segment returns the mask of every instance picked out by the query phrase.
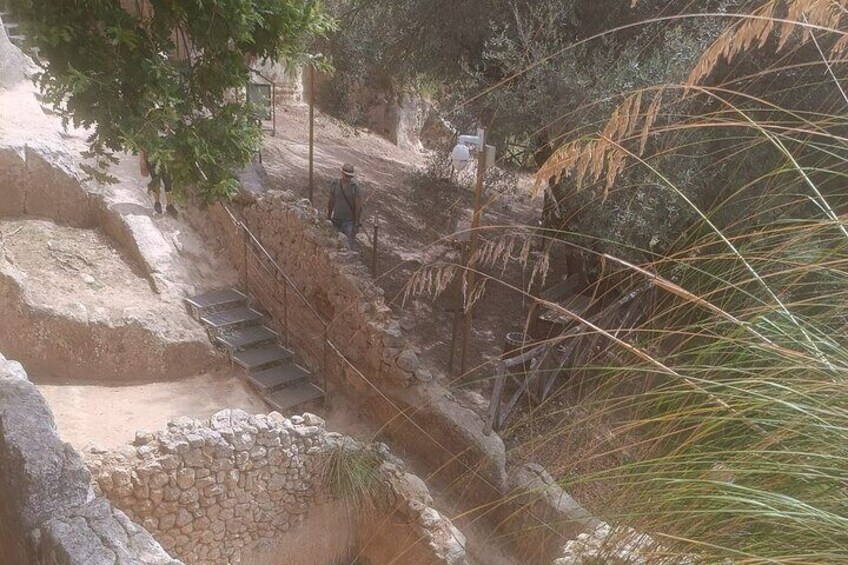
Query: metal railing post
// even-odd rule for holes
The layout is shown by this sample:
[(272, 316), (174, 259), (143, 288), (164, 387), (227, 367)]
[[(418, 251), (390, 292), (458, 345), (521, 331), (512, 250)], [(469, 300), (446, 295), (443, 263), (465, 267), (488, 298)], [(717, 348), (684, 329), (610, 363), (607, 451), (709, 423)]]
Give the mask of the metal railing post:
[(309, 198), (310, 202), (314, 207), (314, 126), (315, 92), (315, 70), (314, 65), (309, 65), (309, 72), (310, 74), (309, 79), (310, 83), (309, 102), (309, 151), (308, 155), (309, 177)]
[(373, 229), (372, 256), (371, 266), (371, 270), (372, 278), (375, 279), (377, 278), (377, 265), (378, 243), (378, 232), (379, 228), (378, 225), (379, 221), (378, 218), (375, 218)]
[(285, 337), (284, 339), (285, 347), (288, 349), (290, 345), (288, 323), (288, 282), (284, 278), (283, 285), (283, 329)]
[(248, 264), (248, 234), (246, 226), (242, 223), (239, 223), (240, 231), (242, 235), (243, 243), (243, 274), (245, 295), (249, 296)]

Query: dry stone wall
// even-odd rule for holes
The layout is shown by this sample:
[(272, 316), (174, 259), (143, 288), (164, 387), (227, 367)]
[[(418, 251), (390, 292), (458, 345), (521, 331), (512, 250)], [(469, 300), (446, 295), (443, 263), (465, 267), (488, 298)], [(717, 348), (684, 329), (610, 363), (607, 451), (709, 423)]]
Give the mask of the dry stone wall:
[[(254, 233), (297, 288), (330, 324), (329, 336), (340, 355), (331, 352), (326, 371), (331, 404), (336, 397), (350, 399), (383, 430), (388, 441), (428, 475), (428, 482), (441, 486), (460, 508), (470, 509), (469, 520), (484, 519), (500, 532), (498, 537), (520, 555), (533, 555), (534, 562), (547, 563), (560, 554), (563, 543), (594, 527), (595, 520), (537, 466), (517, 467), (507, 476), (504, 446), (498, 435), (487, 437), (482, 432), (483, 423), (475, 413), (459, 404), (440, 383), (444, 380), (428, 363), (425, 355), (405, 338), (399, 323), (384, 301), (382, 290), (376, 286), (360, 260), (348, 251), (343, 237), (308, 203), (284, 191), (258, 196), (262, 191), (253, 186), (244, 192), (238, 221), (221, 205), (210, 210), (221, 240), (236, 265), (245, 265), (245, 245), (237, 225), (240, 220)], [(292, 346), (319, 375), (322, 371), (321, 334), (313, 315), (290, 297), (283, 305), (279, 288), (271, 297), (263, 296), (257, 283), (247, 289), (270, 311), (277, 322), (287, 319)], [(262, 272), (248, 269), (251, 278)], [(485, 509), (477, 516), (474, 509)]]
[[(426, 505), (425, 494), (415, 494), (399, 461), (392, 457), (384, 446), (368, 448), (340, 435), (326, 431), (323, 420), (311, 414), (286, 418), (279, 414), (249, 415), (239, 410), (222, 410), (206, 422), (184, 417), (172, 421), (166, 431), (155, 434), (140, 432), (132, 446), (115, 453), (92, 450), (87, 457), (98, 491), (152, 533), (163, 546), (188, 564), (253, 563), (256, 548), (272, 542), (289, 549), (299, 544), (298, 534), (317, 507), (343, 507), (344, 500), (337, 499), (335, 487), (326, 480), (328, 459), (371, 449), (382, 463), (375, 473), (386, 499), (372, 501), (379, 515), (397, 510), (403, 517), (402, 527), (413, 542), (407, 547), (399, 547), (390, 539), (384, 545), (389, 553), (410, 550), (416, 559), (407, 563), (434, 564), (459, 564), (464, 562), (464, 539), (447, 520)], [(355, 535), (329, 537), (337, 541), (300, 558), (299, 563), (332, 563), (335, 556), (367, 552), (358, 545), (374, 536), (366, 535), (366, 515), (353, 514), (351, 520)], [(322, 530), (320, 521), (311, 525), (309, 532)]]
[[(290, 291), (286, 293), (269, 281), (248, 285), (247, 289), (271, 314), (282, 332), (285, 319), (291, 346), (316, 373), (327, 379), (331, 404), (337, 392), (356, 400), (357, 406), (380, 426), (386, 424), (385, 435), (434, 475), (430, 479), (443, 483), (454, 483), (461, 476), (480, 483), (481, 488), (499, 491), (506, 482), (504, 445), (498, 436), (483, 436), (483, 421), (472, 411), (459, 405), (434, 376), (435, 371), (422, 360), (421, 352), (406, 339), (397, 320), (383, 298), (383, 291), (372, 282), (364, 266), (347, 251), (343, 238), (305, 201), (298, 202), (287, 192), (263, 196), (242, 209), (244, 221), (288, 276), (298, 291), (329, 324), (328, 336), (333, 345), (328, 354), (324, 351), (322, 328), (312, 311)], [(209, 211), (235, 266), (245, 265), (245, 246), (237, 227), (224, 207), (217, 205)], [(262, 271), (248, 263), (250, 277), (262, 276)]]
[(29, 380), (22, 366), (0, 356), (0, 565), (178, 565), (146, 531), (133, 522), (122, 512), (113, 508), (104, 498), (95, 496), (91, 488), (89, 472), (79, 454), (57, 436), (53, 417), (43, 397)]

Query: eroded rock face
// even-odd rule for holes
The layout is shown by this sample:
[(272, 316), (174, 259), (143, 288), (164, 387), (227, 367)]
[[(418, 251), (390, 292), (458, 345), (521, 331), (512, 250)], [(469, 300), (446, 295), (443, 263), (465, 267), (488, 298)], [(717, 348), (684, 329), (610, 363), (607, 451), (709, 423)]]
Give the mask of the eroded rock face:
[[(575, 539), (567, 543), (562, 550), (562, 557), (555, 561), (553, 565), (593, 565), (598, 562), (610, 565), (649, 565), (662, 555), (663, 562), (669, 562), (669, 552), (663, 549), (649, 536), (627, 527), (613, 529), (608, 524), (600, 522), (590, 531), (581, 534)], [(695, 561), (684, 556), (674, 561), (683, 565), (691, 565)]]
[(9, 88), (21, 81), (25, 78), (24, 70), (32, 63), (21, 52), (21, 51), (10, 42), (8, 35), (2, 23), (2, 18), (0, 18), (0, 89)]
[[(119, 261), (126, 261), (126, 268), (140, 273), (139, 283), (147, 287), (148, 299), (135, 301), (121, 313), (100, 314), (100, 297), (87, 303), (58, 307), (34, 293), (27, 281), (27, 274), (13, 264), (11, 254), (0, 248), (0, 314), (6, 322), (0, 326), (0, 347), (9, 354), (25, 362), (30, 370), (71, 378), (102, 378), (106, 377), (164, 379), (200, 374), (222, 364), (223, 358), (215, 353), (202, 327), (189, 318), (179, 301), (181, 297), (179, 288), (170, 289), (163, 273), (176, 260), (162, 251), (173, 249), (147, 215), (120, 213), (127, 207), (113, 205), (103, 193), (85, 183), (69, 149), (63, 146), (56, 130), (28, 132), (24, 122), (0, 130), (0, 218), (42, 218), (57, 226), (91, 229), (98, 226), (121, 251)], [(0, 119), (8, 115), (18, 98), (0, 100)], [(40, 113), (40, 109), (27, 106), (20, 113)], [(90, 261), (90, 268), (96, 271), (104, 266), (97, 261)], [(60, 276), (73, 276), (61, 264)], [(47, 293), (59, 295), (54, 287)]]
[(132, 522), (121, 512), (112, 508), (105, 499), (95, 496), (90, 485), (90, 474), (79, 454), (57, 436), (52, 415), (46, 403), (33, 384), (29, 382), (22, 366), (0, 356), (0, 501), (0, 563), (19, 564), (125, 564), (178, 565), (147, 532)]

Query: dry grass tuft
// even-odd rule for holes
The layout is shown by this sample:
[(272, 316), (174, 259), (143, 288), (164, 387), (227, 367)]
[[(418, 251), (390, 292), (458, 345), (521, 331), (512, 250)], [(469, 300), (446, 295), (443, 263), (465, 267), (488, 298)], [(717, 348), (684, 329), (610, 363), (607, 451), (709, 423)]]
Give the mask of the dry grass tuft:
[[(503, 275), (510, 263), (517, 263), (525, 269), (531, 269), (531, 275), (527, 284), (528, 289), (537, 283), (544, 284), (550, 269), (550, 259), (547, 252), (540, 253), (532, 251), (533, 233), (510, 233), (486, 239), (481, 239), (478, 247), (466, 265), (444, 261), (423, 266), (412, 275), (405, 286), (403, 294), (403, 305), (413, 296), (429, 296), (436, 298), (443, 294), (455, 281), (458, 275), (463, 277), (460, 283), (465, 308), (471, 307), (484, 296), (487, 280), (498, 277), (497, 270)], [(472, 270), (476, 271), (480, 277), (473, 289), (468, 288), (467, 274)], [(494, 275), (487, 274), (490, 270)]]
[(607, 197), (617, 178), (623, 172), (629, 154), (620, 147), (623, 142), (634, 139), (639, 139), (639, 154), (644, 153), (652, 130), (660, 113), (665, 88), (655, 89), (651, 103), (644, 110), (644, 100), (649, 90), (640, 90), (630, 95), (615, 109), (599, 137), (590, 139), (579, 139), (564, 145), (542, 166), (537, 174), (535, 189), (536, 193), (552, 177), (558, 180), (562, 177), (574, 175), (576, 190), (582, 190), (587, 183), (594, 184), (604, 179), (603, 197)]
[(841, 34), (830, 52), (832, 56), (842, 53), (848, 48), (848, 35), (841, 31), (846, 14), (844, 3), (833, 0), (770, 0), (758, 9), (752, 12), (749, 17), (730, 27), (705, 51), (689, 76), (688, 84), (693, 85), (701, 83), (716, 67), (722, 60), (730, 62), (739, 55), (755, 47), (762, 48), (776, 32), (778, 40), (777, 51), (782, 50), (792, 37), (797, 37), (800, 45), (810, 42), (817, 27)]

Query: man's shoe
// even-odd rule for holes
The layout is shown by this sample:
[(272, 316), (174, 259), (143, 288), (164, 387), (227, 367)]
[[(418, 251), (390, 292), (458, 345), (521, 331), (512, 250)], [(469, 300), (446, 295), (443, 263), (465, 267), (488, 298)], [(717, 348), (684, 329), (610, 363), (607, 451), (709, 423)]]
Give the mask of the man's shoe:
[(166, 208), (167, 213), (168, 213), (171, 217), (176, 218), (178, 217), (178, 212), (174, 205), (170, 204), (168, 204)]
[(157, 202), (154, 203), (154, 209), (155, 213), (160, 214), (162, 213), (162, 208), (161, 203), (157, 201)]

